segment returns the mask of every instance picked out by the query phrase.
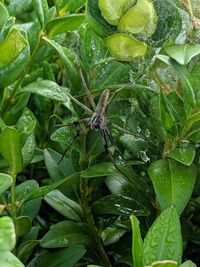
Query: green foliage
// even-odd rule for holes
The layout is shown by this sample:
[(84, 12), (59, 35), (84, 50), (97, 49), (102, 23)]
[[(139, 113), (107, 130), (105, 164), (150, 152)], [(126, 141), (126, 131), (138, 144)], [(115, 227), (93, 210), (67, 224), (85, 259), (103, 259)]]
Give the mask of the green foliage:
[(39, 0), (29, 1), (15, 0), (9, 1), (0, 1), (0, 186), (0, 267), (48, 267), (98, 266), (171, 267), (175, 266), (190, 267), (199, 266), (200, 239), (199, 214), (200, 210), (199, 153), (200, 127), (199, 60), (199, 26), (198, 1), (184, 1), (160, 0), (123, 0), (119, 1), (107, 0)]

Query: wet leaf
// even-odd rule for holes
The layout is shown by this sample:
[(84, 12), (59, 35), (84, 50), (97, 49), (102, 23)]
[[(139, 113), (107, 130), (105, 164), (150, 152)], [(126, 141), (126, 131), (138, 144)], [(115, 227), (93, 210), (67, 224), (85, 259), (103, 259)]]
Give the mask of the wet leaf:
[(112, 194), (97, 200), (94, 202), (92, 207), (93, 211), (99, 214), (104, 214), (123, 215), (130, 215), (134, 214), (138, 216), (147, 216), (149, 213), (148, 209), (138, 201), (133, 198), (119, 194)]
[(40, 245), (45, 248), (58, 248), (71, 246), (76, 245), (89, 245), (91, 242), (89, 235), (88, 236), (89, 230), (85, 224), (74, 222), (76, 223), (74, 223), (70, 221), (63, 221), (53, 225), (44, 237), (40, 240)]
[(46, 17), (48, 9), (48, 4), (46, 0), (33, 0), (33, 5), (37, 16), (40, 23), (42, 30), (44, 26), (44, 25), (46, 21)]
[(180, 265), (179, 267), (197, 267), (197, 265), (191, 261), (189, 260), (185, 262)]
[(124, 229), (119, 227), (111, 226), (113, 227), (108, 227), (104, 230), (102, 231), (101, 236), (102, 239), (105, 246), (114, 244), (114, 243), (118, 242), (121, 237), (125, 234), (127, 230)]
[(191, 196), (195, 182), (196, 178), (196, 169), (194, 165), (189, 167), (181, 164), (176, 161), (172, 160), (168, 160), (162, 159), (164, 160), (159, 160), (152, 163), (149, 169), (149, 174), (153, 183), (154, 189), (160, 205), (161, 205), (162, 209), (166, 209), (172, 205), (176, 207), (178, 214), (181, 214), (188, 202)]
[(154, 261), (169, 260), (177, 261), (179, 265), (182, 258), (182, 242), (181, 229), (179, 219), (177, 212), (175, 208), (170, 207), (161, 213), (149, 230), (144, 240), (144, 261), (145, 265), (151, 265)]
[(169, 157), (185, 165), (190, 166), (192, 163), (194, 159), (196, 152), (194, 147), (190, 146), (191, 147), (184, 147), (176, 148), (167, 155)]
[(113, 57), (114, 57), (118, 60), (123, 61), (130, 61), (137, 57), (142, 56), (145, 54), (147, 47), (147, 45), (137, 40), (130, 35), (128, 34), (116, 33), (118, 34), (114, 34), (104, 40), (109, 50)]

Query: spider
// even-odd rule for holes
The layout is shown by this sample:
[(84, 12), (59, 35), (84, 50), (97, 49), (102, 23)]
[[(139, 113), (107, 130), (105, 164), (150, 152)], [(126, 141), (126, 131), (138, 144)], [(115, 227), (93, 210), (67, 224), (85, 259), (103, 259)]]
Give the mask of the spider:
[[(114, 158), (112, 153), (109, 147), (110, 142), (117, 152), (119, 157), (123, 161), (121, 162), (126, 162), (121, 151), (117, 146), (108, 127), (109, 126), (118, 130), (119, 131), (133, 135), (130, 131), (120, 127), (117, 125), (108, 121), (106, 114), (107, 109), (110, 104), (112, 100), (116, 95), (117, 93), (127, 86), (127, 85), (121, 87), (113, 93), (113, 94), (109, 99), (110, 93), (109, 89), (104, 89), (102, 93), (96, 106), (94, 99), (88, 87), (83, 74), (80, 62), (80, 55), (78, 52), (78, 67), (83, 86), (85, 90), (87, 96), (90, 102), (92, 109), (80, 102), (69, 93), (68, 94), (69, 98), (76, 104), (89, 114), (90, 114), (90, 117), (86, 118), (76, 121), (67, 124), (57, 125), (57, 127), (62, 126), (77, 125), (81, 123), (84, 123), (87, 129), (99, 131), (103, 142), (105, 151), (109, 156), (113, 164), (118, 171), (123, 174), (120, 169)], [(81, 130), (77, 130), (77, 133), (73, 136), (71, 140), (67, 146), (58, 164), (62, 161), (65, 155), (69, 148), (72, 144), (74, 140), (80, 136), (82, 132)], [(135, 83), (143, 75), (139, 75), (131, 84)], [(129, 169), (130, 167), (133, 172), (133, 169), (128, 165)]]

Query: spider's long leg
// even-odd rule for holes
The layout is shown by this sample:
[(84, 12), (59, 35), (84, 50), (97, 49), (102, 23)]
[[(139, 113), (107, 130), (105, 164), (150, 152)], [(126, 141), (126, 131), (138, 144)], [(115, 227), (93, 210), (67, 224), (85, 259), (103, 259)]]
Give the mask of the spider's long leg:
[(108, 144), (109, 142), (107, 133), (108, 132), (104, 129), (101, 130), (101, 135), (104, 142), (104, 147), (107, 154), (109, 155), (110, 159), (115, 167), (118, 171), (120, 173), (128, 179), (130, 178), (120, 169), (116, 163), (114, 158), (109, 148)]
[(113, 123), (109, 123), (109, 125), (113, 128), (114, 128), (119, 131), (132, 135), (134, 135), (132, 132), (125, 129)]
[(93, 114), (93, 111), (85, 105), (80, 102), (69, 93), (67, 93), (67, 94), (71, 100), (79, 106), (84, 110), (90, 114)]
[(86, 94), (89, 100), (94, 111), (95, 111), (96, 107), (96, 105), (95, 105), (93, 97), (88, 87), (85, 79), (83, 73), (81, 66), (80, 55), (80, 50), (79, 43), (77, 47), (78, 61), (78, 67), (80, 75), (81, 80), (84, 88), (86, 92)]
[(67, 126), (76, 126), (81, 124), (82, 123), (88, 123), (90, 119), (91, 118), (87, 118), (83, 119), (71, 122), (60, 124), (58, 124), (54, 126), (55, 128)]
[(141, 73), (136, 79), (128, 84), (128, 85), (126, 84), (121, 87), (115, 91), (109, 100), (107, 106), (107, 108), (118, 93), (129, 85), (134, 85), (135, 85), (135, 84), (144, 74), (145, 73)]

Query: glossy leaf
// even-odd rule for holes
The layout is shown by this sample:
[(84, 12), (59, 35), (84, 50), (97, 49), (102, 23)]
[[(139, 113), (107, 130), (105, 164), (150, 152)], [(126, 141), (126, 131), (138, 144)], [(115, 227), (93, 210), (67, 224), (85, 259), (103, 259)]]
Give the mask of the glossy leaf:
[[(23, 200), (27, 198), (31, 193), (37, 190), (39, 190), (39, 186), (38, 183), (34, 180), (28, 180), (16, 186), (15, 195), (16, 201), (23, 202)], [(18, 212), (18, 215), (25, 216), (27, 216), (32, 219), (35, 217), (38, 212), (40, 208), (41, 203), (41, 199), (39, 197), (38, 199), (32, 200), (27, 202), (23, 204), (21, 204), (21, 206)], [(29, 220), (27, 219), (25, 218), (25, 222)], [(26, 225), (28, 225), (28, 222), (26, 224)]]
[(17, 250), (17, 255), (18, 259), (22, 261), (23, 262), (27, 261), (27, 260), (31, 254), (34, 248), (39, 242), (38, 240), (27, 240), (29, 241), (22, 242), (19, 246)]
[(198, 44), (172, 44), (174, 45), (167, 46), (166, 45), (165, 50), (167, 54), (168, 55), (179, 63), (179, 64), (184, 65), (188, 64), (192, 58), (200, 54), (200, 45)]
[(13, 181), (12, 177), (9, 175), (4, 173), (0, 173), (0, 196), (5, 191), (12, 185)]
[[(4, 42), (0, 44), (0, 52), (1, 50), (0, 57), (0, 87), (3, 88), (11, 84), (16, 81), (28, 65), (29, 64), (30, 56), (30, 50), (29, 46), (27, 42), (18, 29), (13, 29), (10, 33), (10, 34), (4, 41)], [(5, 53), (5, 57), (4, 59), (4, 55)], [(4, 52), (7, 51), (6, 53)]]
[(81, 173), (81, 178), (90, 178), (106, 176), (119, 174), (118, 173), (118, 172), (115, 168), (112, 163), (101, 163), (96, 165), (95, 165), (85, 170)]
[(134, 267), (143, 267), (144, 265), (143, 258), (143, 241), (141, 237), (139, 223), (138, 219), (133, 215), (130, 217), (132, 228), (132, 254)]
[(6, 21), (7, 19), (8, 21), (9, 15), (9, 14), (6, 8), (2, 2), (0, 2), (0, 29), (2, 26)]
[(136, 5), (129, 9), (125, 14), (120, 20), (118, 26), (118, 31), (124, 32), (128, 32), (134, 34), (138, 34), (142, 36), (147, 37), (151, 36), (154, 32), (156, 27), (157, 21), (157, 17), (153, 4), (151, 0), (138, 0)]
[(48, 37), (51, 38), (59, 34), (64, 33), (71, 31), (77, 30), (84, 21), (85, 19), (85, 15), (83, 14), (75, 14), (71, 15), (62, 17), (56, 18), (48, 22), (46, 26), (46, 29)]
[(80, 89), (81, 82), (80, 77), (77, 70), (75, 65), (74, 64), (71, 60), (68, 54), (64, 52), (64, 48), (54, 41), (47, 38), (48, 37), (43, 37), (44, 41), (46, 41), (52, 48), (56, 50), (60, 57), (64, 65), (67, 72), (67, 74), (70, 80), (74, 86), (78, 89)]
[(29, 232), (31, 228), (32, 222), (31, 224), (31, 219), (27, 216), (19, 216), (21, 217), (17, 217), (14, 222), (15, 226), (15, 230), (16, 234), (17, 237), (22, 236)]
[(196, 98), (194, 90), (190, 82), (189, 77), (189, 73), (185, 67), (179, 64), (175, 61), (171, 59), (167, 56), (162, 55), (158, 55), (157, 58), (158, 58), (165, 63), (173, 68), (176, 72), (178, 76), (179, 77), (183, 87), (184, 97), (184, 102), (185, 110), (186, 114), (190, 114), (192, 108), (195, 107), (196, 103)]
[(22, 88), (19, 92), (20, 93), (32, 93), (36, 94), (49, 98), (53, 100), (64, 102), (68, 102), (69, 100), (68, 94), (67, 93), (67, 89), (63, 87), (61, 87), (56, 83), (52, 81), (46, 80), (40, 80), (40, 81), (32, 83)]
[(172, 260), (177, 262), (180, 264), (182, 256), (182, 242), (181, 229), (179, 219), (177, 212), (175, 208), (170, 207), (161, 213), (149, 230), (144, 240), (144, 261), (145, 265), (149, 265), (156, 261), (167, 260)]
[(33, 3), (35, 10), (36, 13), (39, 21), (41, 25), (41, 28), (43, 28), (45, 23), (47, 10), (48, 10), (48, 5), (46, 0), (33, 0)]
[(194, 159), (195, 155), (196, 152), (194, 147), (190, 146), (192, 147), (186, 147), (188, 146), (184, 147), (185, 146), (178, 148), (176, 148), (167, 155), (169, 157), (185, 165), (190, 166), (192, 163)]
[(129, 1), (127, 0), (118, 0), (117, 2), (113, 0), (99, 0), (98, 3), (100, 11), (101, 9), (101, 14), (104, 18), (109, 24), (117, 26), (120, 19), (124, 11), (126, 3)]
[(7, 8), (9, 12), (9, 14), (13, 16), (17, 16), (17, 15), (21, 14), (31, 7), (32, 1), (33, 0), (25, 0), (27, 1), (19, 0), (12, 0), (9, 4)]
[(34, 258), (31, 262), (27, 267), (35, 267), (33, 266), (42, 267), (46, 266), (53, 267), (72, 267), (76, 266), (78, 262), (84, 255), (86, 251), (86, 250), (83, 246), (77, 245), (75, 246), (71, 246), (67, 248), (51, 253), (46, 251), (47, 252), (43, 252)]
[(66, 247), (74, 245), (89, 245), (91, 241), (89, 236), (88, 234), (89, 232), (85, 224), (74, 222), (76, 223), (74, 223), (70, 221), (63, 221), (56, 224), (54, 224), (44, 237), (40, 240), (40, 245), (45, 248), (57, 248)]
[(3, 131), (0, 136), (0, 141), (1, 145), (0, 148), (0, 152), (2, 155), (7, 161), (10, 167), (11, 171), (12, 174), (15, 175), (21, 171), (23, 167), (22, 156), (21, 149), (20, 138), (18, 133), (16, 129), (12, 127), (5, 127)]
[(167, 98), (166, 98), (161, 90), (160, 91), (159, 97), (160, 111), (160, 115), (162, 124), (164, 128), (164, 129), (169, 131), (172, 130), (173, 127), (175, 123), (175, 119), (172, 114), (169, 106), (169, 102)]
[(70, 219), (76, 221), (81, 221), (81, 219), (83, 216), (82, 210), (79, 204), (72, 200), (67, 197), (58, 190), (54, 190), (46, 194), (44, 198), (47, 203), (64, 216), (68, 219)]
[(119, 194), (112, 194), (100, 199), (95, 201), (92, 207), (94, 212), (98, 213), (99, 214), (104, 214), (123, 215), (129, 215), (134, 214), (138, 216), (145, 216), (149, 214), (149, 212), (145, 206), (144, 206), (139, 202), (133, 198)]
[(153, 265), (150, 266), (155, 267), (177, 267), (177, 265), (178, 267), (177, 262), (169, 260), (165, 260), (163, 261), (157, 261), (151, 264)]
[(173, 160), (166, 160), (165, 159), (156, 161), (150, 166), (149, 170), (149, 174), (153, 183), (154, 189), (160, 205), (161, 205), (162, 209), (166, 209), (172, 205), (176, 207), (178, 214), (181, 214), (188, 202), (191, 196), (195, 182), (196, 178), (196, 170), (195, 166), (188, 167), (177, 162)]
[[(13, 222), (11, 218), (7, 216), (5, 216), (0, 218), (0, 230), (1, 228), (0, 235), (0, 253), (2, 253), (6, 251), (11, 251), (14, 247), (16, 242), (15, 229)], [(2, 260), (1, 261), (2, 263)]]
[(103, 17), (99, 8), (98, 3), (99, 0), (88, 0), (87, 3), (87, 10), (88, 20), (89, 24), (94, 31), (99, 35), (105, 38), (107, 36), (116, 32), (116, 30), (117, 30), (115, 26), (109, 24)]
[(19, 260), (15, 255), (14, 257), (14, 254), (8, 251), (2, 252), (1, 250), (0, 252), (0, 256), (1, 260), (0, 263), (0, 267), (25, 267), (25, 265), (20, 261)]
[(119, 34), (114, 34), (107, 38), (105, 40), (106, 45), (108, 48), (113, 57), (114, 57), (118, 60), (123, 61), (130, 61), (134, 59), (136, 57), (142, 56), (145, 54), (147, 47), (147, 45), (137, 40), (130, 35), (126, 34), (118, 33)]
[(77, 1), (71, 0), (57, 0), (53, 1), (55, 2), (58, 12), (59, 10), (59, 15), (61, 15), (61, 16), (66, 12), (73, 12), (77, 9), (78, 9), (83, 6), (86, 0), (75, 0)]
[(126, 233), (126, 230), (122, 228), (113, 226), (112, 227), (108, 227), (102, 231), (101, 236), (102, 239), (105, 246), (114, 244), (114, 243), (118, 242), (121, 237)]

